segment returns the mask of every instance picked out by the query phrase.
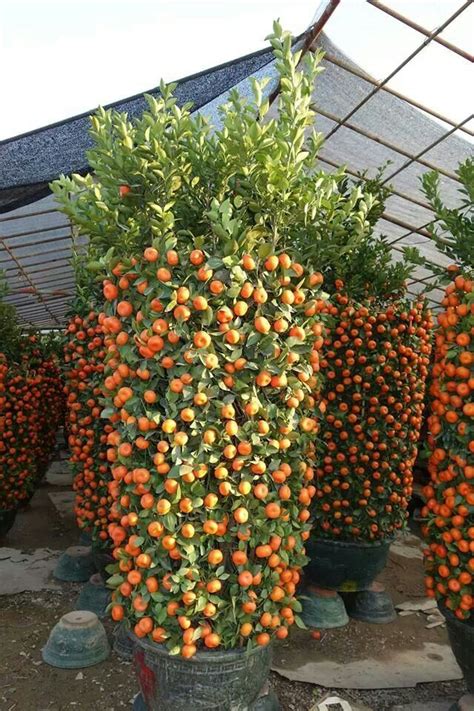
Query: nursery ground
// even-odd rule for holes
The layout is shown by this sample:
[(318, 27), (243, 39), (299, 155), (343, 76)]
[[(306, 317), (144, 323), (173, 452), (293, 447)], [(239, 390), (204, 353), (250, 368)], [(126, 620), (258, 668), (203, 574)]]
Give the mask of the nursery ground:
[[(72, 610), (81, 585), (58, 583), (49, 576), (43, 589), (2, 595), (2, 585), (6, 583), (0, 576), (0, 628), (2, 632), (0, 650), (0, 708), (9, 711), (64, 711), (68, 710), (113, 711), (131, 707), (131, 701), (138, 689), (131, 664), (122, 661), (112, 653), (107, 661), (90, 669), (68, 671), (52, 668), (41, 661), (41, 650), (52, 627), (64, 613)], [(307, 658), (334, 660), (343, 665), (354, 659), (367, 658), (367, 673), (370, 674), (370, 659), (396, 651), (409, 638), (412, 649), (422, 648), (427, 641), (446, 643), (446, 632), (444, 628), (427, 629), (424, 615), (401, 617), (389, 626), (378, 626), (352, 621), (347, 628), (324, 632), (320, 641), (312, 640), (308, 631), (298, 630), (276, 650), (278, 666), (286, 665), (289, 672), (304, 664)], [(1, 543), (0, 554), (7, 548), (27, 554), (43, 549), (60, 551), (77, 542), (78, 536), (71, 516), (60, 516), (48, 494), (69, 490), (59, 482), (41, 486), (35, 495), (29, 508), (19, 514), (12, 530)], [(389, 711), (398, 706), (418, 702), (425, 711), (429, 711), (433, 701), (459, 698), (464, 692), (463, 681), (422, 684), (409, 688), (360, 690), (352, 689), (333, 689), (334, 694), (371, 711)], [(423, 592), (421, 560), (392, 553), (383, 580), (396, 601), (422, 598)], [(330, 691), (322, 685), (292, 681), (272, 672), (272, 683), (280, 699), (282, 711), (308, 711)], [(105, 621), (106, 629), (111, 632), (111, 624)]]

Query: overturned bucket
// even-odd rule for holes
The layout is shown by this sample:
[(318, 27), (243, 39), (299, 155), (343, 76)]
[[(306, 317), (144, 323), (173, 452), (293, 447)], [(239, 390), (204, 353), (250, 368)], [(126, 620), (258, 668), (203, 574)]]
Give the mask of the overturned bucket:
[(56, 579), (67, 582), (87, 582), (91, 576), (95, 572), (95, 568), (90, 547), (80, 546), (73, 546), (66, 549), (59, 559), (53, 574)]
[(110, 649), (104, 627), (95, 614), (89, 611), (76, 611), (65, 614), (52, 629), (46, 645), (42, 650), (42, 658), (48, 664), (54, 667), (67, 669), (89, 667), (104, 661), (109, 655)]

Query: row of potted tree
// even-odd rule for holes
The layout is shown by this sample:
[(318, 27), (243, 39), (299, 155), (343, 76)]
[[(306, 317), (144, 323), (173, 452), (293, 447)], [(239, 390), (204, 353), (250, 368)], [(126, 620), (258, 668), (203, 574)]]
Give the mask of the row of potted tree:
[(22, 332), (18, 326), (14, 308), (0, 298), (0, 534), (3, 538), (13, 525), (18, 509), (27, 505), (45, 474), (56, 445), (56, 432), (64, 417), (63, 385), (56, 350), (57, 343), (54, 337)]

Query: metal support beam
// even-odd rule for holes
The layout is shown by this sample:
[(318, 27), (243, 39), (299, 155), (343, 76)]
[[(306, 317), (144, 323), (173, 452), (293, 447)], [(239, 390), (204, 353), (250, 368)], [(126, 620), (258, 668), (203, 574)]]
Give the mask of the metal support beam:
[(327, 137), (328, 138), (335, 134), (344, 123), (348, 120), (376, 94), (416, 56), (450, 25), (461, 13), (471, 5), (472, 0), (468, 0), (459, 8), (439, 27), (430, 34), (421, 45), (420, 45), (407, 57), (383, 80), (376, 85), (373, 90), (368, 93), (362, 100), (353, 107), (337, 126), (336, 125)]
[[(424, 35), (429, 38), (432, 34), (432, 32), (405, 16), (388, 6), (377, 0), (367, 0), (368, 3), (379, 10), (384, 12), (419, 33)], [(457, 46), (451, 43), (439, 35), (432, 38), (434, 42), (438, 43), (447, 49), (455, 53), (471, 62), (474, 62), (474, 56)]]
[[(388, 86), (384, 86), (380, 90), (391, 95), (400, 100), (447, 124), (451, 126), (457, 126), (456, 122), (450, 118), (419, 102), (414, 99), (403, 94)], [(325, 52), (323, 61), (334, 65), (374, 86), (379, 85), (375, 79), (356, 67), (344, 62), (328, 52)], [(474, 136), (474, 131), (464, 126), (459, 126), (459, 130), (471, 136)]]

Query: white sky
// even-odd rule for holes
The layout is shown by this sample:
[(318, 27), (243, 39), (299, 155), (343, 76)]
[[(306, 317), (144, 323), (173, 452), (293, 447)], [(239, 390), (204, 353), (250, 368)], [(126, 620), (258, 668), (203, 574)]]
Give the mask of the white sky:
[[(1, 90), (0, 139), (19, 134), (154, 87), (161, 77), (170, 81), (262, 48), (274, 18), (279, 17), (284, 27), (296, 34), (306, 29), (317, 11), (319, 0), (0, 0), (0, 42)], [(367, 4), (364, 0), (342, 0), (326, 27), (329, 37), (352, 59), (378, 79), (382, 79), (423, 40), (422, 36)], [(438, 45), (433, 45), (423, 51), (411, 66), (392, 81), (392, 86), (458, 121), (464, 119), (472, 110), (472, 70), (468, 62)], [(429, 29), (437, 27), (457, 8), (463, 4), (463, 0), (383, 0)], [(472, 6), (442, 34), (446, 39), (472, 52), (474, 32), (474, 10)]]

